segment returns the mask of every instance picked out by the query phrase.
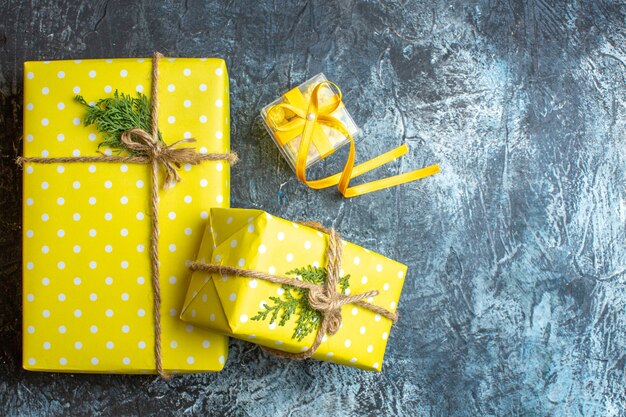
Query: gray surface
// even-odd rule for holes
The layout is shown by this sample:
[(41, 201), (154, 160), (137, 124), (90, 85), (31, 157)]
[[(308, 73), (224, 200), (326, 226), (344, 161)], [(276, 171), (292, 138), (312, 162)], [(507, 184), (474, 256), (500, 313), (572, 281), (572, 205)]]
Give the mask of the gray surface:
[[(626, 399), (626, 264), (625, 135), (625, 6), (616, 1), (492, 1), (364, 2), (360, 1), (291, 3), (254, 1), (206, 4), (191, 0), (172, 7), (125, 1), (0, 1), (0, 228), (0, 405), (3, 415), (431, 415), (509, 415), (604, 416), (625, 415)], [(399, 307), (401, 320), (392, 332), (382, 375), (319, 362), (295, 363), (273, 358), (249, 345), (233, 340), (230, 360), (221, 374), (178, 377), (167, 383), (150, 376), (107, 376), (30, 373), (20, 370), (20, 174), (12, 162), (21, 146), (22, 61), (36, 59), (148, 56), (155, 49), (171, 56), (221, 56), (227, 59), (232, 80), (233, 146), (244, 160), (233, 172), (233, 206), (259, 207), (284, 217), (315, 219), (338, 228), (348, 239), (409, 264), (410, 271)], [(368, 178), (401, 172), (439, 161), (444, 172), (434, 178), (346, 201), (331, 190), (313, 192), (300, 185), (258, 123), (257, 110), (282, 91), (322, 70), (342, 87), (348, 107), (365, 132), (358, 153), (362, 160), (405, 142), (412, 146), (411, 154)], [(323, 167), (327, 173), (339, 167), (339, 156)]]

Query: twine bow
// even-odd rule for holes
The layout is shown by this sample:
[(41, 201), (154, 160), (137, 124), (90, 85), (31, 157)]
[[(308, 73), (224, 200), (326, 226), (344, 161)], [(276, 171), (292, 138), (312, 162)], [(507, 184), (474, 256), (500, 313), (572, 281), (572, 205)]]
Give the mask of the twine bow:
[(177, 147), (183, 144), (196, 142), (195, 138), (188, 138), (177, 141), (167, 146), (163, 142), (154, 139), (151, 134), (142, 129), (134, 128), (126, 131), (121, 134), (121, 140), (124, 144), (126, 148), (141, 155), (145, 155), (146, 162), (150, 162), (155, 161), (163, 167), (165, 174), (163, 184), (164, 189), (170, 188), (171, 184), (179, 182), (181, 178), (176, 168), (180, 168), (184, 164), (196, 165), (206, 160), (227, 160), (230, 164), (234, 164), (238, 160), (234, 153), (224, 155), (219, 153), (217, 158), (212, 154), (198, 154), (193, 147)]
[[(267, 119), (270, 126), (277, 132), (296, 132), (301, 134), (301, 139), (296, 158), (295, 170), (297, 178), (303, 183), (313, 189), (322, 189), (337, 185), (340, 193), (347, 198), (353, 197), (424, 178), (438, 173), (440, 169), (438, 165), (433, 165), (406, 173), (380, 179), (355, 186), (349, 188), (350, 180), (396, 159), (408, 152), (408, 146), (404, 144), (394, 149), (355, 166), (355, 159), (356, 153), (354, 139), (342, 121), (332, 115), (338, 109), (342, 102), (342, 93), (337, 85), (326, 80), (317, 84), (313, 89), (308, 103), (296, 103), (282, 102), (271, 107), (267, 113)], [(323, 178), (315, 180), (308, 180), (306, 176), (307, 161), (311, 144), (319, 136), (313, 133), (323, 125), (336, 130), (349, 139), (350, 144), (348, 157), (342, 172)], [(293, 119), (282, 125), (277, 125), (274, 121), (273, 113), (280, 110), (288, 110), (296, 114)], [(328, 103), (322, 103), (320, 99), (320, 92), (322, 88), (328, 88), (332, 90), (334, 98)], [(298, 136), (291, 134), (287, 136), (291, 141)]]
[(322, 284), (316, 284), (284, 276), (268, 274), (260, 271), (248, 270), (230, 266), (200, 262), (192, 262), (189, 266), (190, 270), (264, 280), (270, 282), (308, 290), (308, 304), (322, 315), (322, 320), (319, 326), (313, 343), (305, 352), (292, 353), (270, 348), (264, 348), (277, 356), (300, 360), (310, 358), (320, 346), (325, 336), (337, 334), (342, 322), (341, 307), (347, 304), (353, 304), (381, 315), (395, 323), (398, 319), (397, 314), (377, 305), (364, 301), (379, 294), (379, 290), (372, 290), (362, 293), (351, 295), (341, 294), (337, 289), (339, 281), (342, 256), (342, 247), (340, 235), (333, 229), (328, 229), (315, 222), (303, 222), (302, 224), (328, 234), (329, 240), (327, 251), (327, 281)]
[(196, 153), (195, 148), (185, 147), (177, 147), (181, 144), (195, 142), (194, 138), (189, 138), (177, 141), (168, 146), (161, 142), (158, 138), (158, 119), (159, 101), (158, 97), (159, 61), (164, 56), (156, 51), (153, 56), (152, 65), (151, 114), (152, 123), (150, 132), (137, 128), (130, 129), (122, 133), (121, 139), (129, 151), (135, 154), (130, 156), (110, 155), (70, 157), (18, 157), (17, 162), (20, 166), (27, 162), (48, 164), (63, 163), (97, 162), (110, 163), (133, 163), (151, 166), (151, 197), (150, 201), (151, 213), (150, 254), (151, 268), (151, 278), (153, 290), (154, 343), (155, 367), (158, 374), (164, 379), (170, 379), (170, 375), (164, 371), (161, 347), (161, 300), (158, 245), (159, 239), (159, 166), (163, 167), (165, 173), (163, 185), (164, 190), (181, 179), (176, 168), (180, 168), (184, 164), (195, 165), (208, 160), (223, 160), (232, 165), (238, 161), (237, 155), (233, 153), (222, 153), (202, 154)]

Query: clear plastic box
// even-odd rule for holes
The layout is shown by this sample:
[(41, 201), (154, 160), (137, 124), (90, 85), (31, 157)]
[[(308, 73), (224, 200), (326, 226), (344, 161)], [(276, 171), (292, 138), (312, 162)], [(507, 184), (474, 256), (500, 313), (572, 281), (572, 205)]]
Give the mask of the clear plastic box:
[[(295, 172), (296, 159), (301, 139), (301, 131), (293, 130), (286, 132), (277, 131), (277, 128), (297, 118), (295, 114), (288, 109), (278, 108), (271, 110), (276, 104), (287, 103), (300, 108), (306, 113), (313, 90), (319, 83), (327, 80), (324, 74), (320, 73), (291, 90), (263, 108), (261, 114), (265, 127), (284, 157)], [(337, 130), (321, 123), (316, 123), (316, 130), (313, 134), (313, 139), (308, 153), (306, 166), (309, 167), (328, 156), (349, 142), (349, 138), (344, 135)], [(343, 123), (346, 129), (354, 138), (360, 131), (342, 102), (330, 115)], [(339, 97), (336, 91), (330, 85), (326, 84), (318, 91), (320, 108), (330, 104)]]

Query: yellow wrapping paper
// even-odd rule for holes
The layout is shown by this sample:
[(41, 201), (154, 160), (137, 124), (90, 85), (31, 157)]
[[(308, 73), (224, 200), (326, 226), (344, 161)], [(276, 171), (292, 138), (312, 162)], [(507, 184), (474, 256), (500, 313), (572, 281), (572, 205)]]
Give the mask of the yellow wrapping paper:
[[(155, 373), (152, 288), (148, 251), (150, 227), (150, 168), (146, 165), (111, 163), (85, 163), (45, 164), (28, 162), (24, 164), (23, 249), (23, 365), (27, 370), (108, 373)], [(196, 166), (185, 166), (178, 170), (183, 180), (168, 190), (160, 190), (159, 205), (162, 349), (163, 365), (166, 372), (220, 371), (227, 357), (227, 338), (180, 321), (179, 314), (188, 284), (185, 262), (195, 258), (211, 207), (227, 207), (229, 203), (229, 164), (221, 161), (206, 161)], [(24, 157), (97, 156), (100, 137), (94, 126), (83, 127), (84, 108), (73, 100), (78, 93), (91, 103), (112, 95), (115, 90), (135, 95), (136, 90), (150, 96), (152, 63), (150, 59), (116, 59), (108, 60), (25, 62)], [(166, 143), (189, 137), (196, 137), (195, 149), (201, 153), (221, 153), (230, 151), (228, 80), (225, 63), (220, 59), (164, 59), (159, 64), (159, 128)], [(110, 150), (100, 148), (106, 155)]]
[[(310, 228), (271, 215), (260, 210), (215, 208), (210, 211), (209, 225), (205, 230), (197, 261), (225, 265), (283, 275), (294, 269), (309, 266), (326, 266), (327, 235)], [(193, 272), (181, 316), (185, 321), (238, 338), (288, 352), (305, 351), (315, 339), (315, 331), (299, 342), (292, 337), (295, 326), (295, 316), (282, 327), (268, 320), (260, 321), (252, 320), (269, 300), (270, 295), (280, 297), (284, 292), (280, 285), (261, 280)], [(326, 337), (313, 357), (317, 359), (353, 366), (368, 370), (380, 371), (391, 326), (391, 320), (357, 306), (350, 304), (342, 306), (342, 327), (335, 335)], [(344, 240), (341, 276), (350, 275), (349, 291), (354, 294), (377, 290), (381, 293), (368, 301), (395, 312), (407, 269), (404, 265)]]

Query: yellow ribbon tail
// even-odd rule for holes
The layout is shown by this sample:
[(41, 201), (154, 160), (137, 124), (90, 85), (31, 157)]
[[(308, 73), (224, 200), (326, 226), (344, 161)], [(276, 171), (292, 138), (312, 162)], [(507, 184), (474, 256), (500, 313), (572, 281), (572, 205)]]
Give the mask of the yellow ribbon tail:
[[(342, 172), (317, 180), (308, 180), (304, 179), (304, 183), (311, 188), (316, 189), (321, 189), (330, 187), (339, 184), (339, 191), (344, 197), (349, 198), (358, 196), (383, 189), (425, 178), (436, 174), (440, 172), (440, 165), (433, 165), (406, 173), (401, 174), (350, 187), (348, 187), (350, 180), (366, 173), (390, 162), (404, 155), (408, 152), (408, 148), (405, 144), (394, 149), (362, 163), (353, 167), (347, 177), (345, 168)], [(350, 166), (353, 161), (346, 162), (346, 167)], [(340, 181), (343, 175), (344, 182)], [(350, 155), (354, 155), (352, 151)]]
[[(353, 167), (350, 172), (349, 179), (355, 178), (402, 156), (408, 152), (408, 148), (406, 144), (405, 144)], [(318, 180), (307, 180), (303, 181), (310, 187), (316, 189), (321, 189), (336, 185), (340, 182), (341, 176), (345, 174), (345, 170), (341, 172)], [(348, 161), (346, 162), (345, 166), (350, 166), (350, 155), (354, 156), (354, 150), (351, 148)], [(351, 136), (347, 134), (348, 138), (352, 140)], [(347, 189), (347, 183), (343, 190)], [(340, 190), (343, 195), (345, 193)], [(352, 164), (354, 160), (352, 157)]]
[(409, 172), (377, 180), (363, 184), (348, 188), (342, 195), (347, 198), (355, 197), (383, 189), (418, 180), (431, 176), (440, 172), (440, 167), (436, 164), (430, 166)]
[(388, 163), (408, 153), (408, 146), (404, 144), (387, 152), (362, 163), (354, 167), (352, 175), (352, 178), (359, 176), (372, 170)]

